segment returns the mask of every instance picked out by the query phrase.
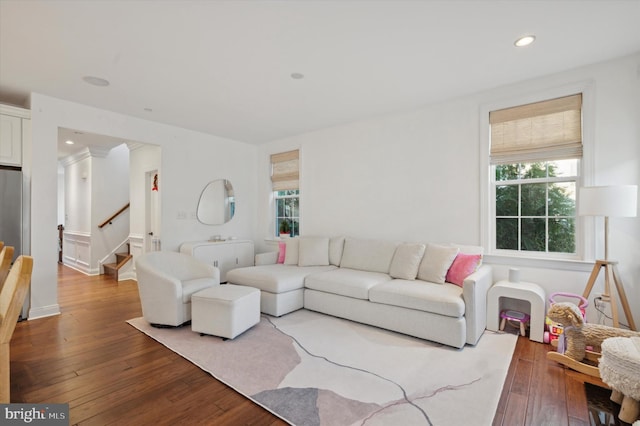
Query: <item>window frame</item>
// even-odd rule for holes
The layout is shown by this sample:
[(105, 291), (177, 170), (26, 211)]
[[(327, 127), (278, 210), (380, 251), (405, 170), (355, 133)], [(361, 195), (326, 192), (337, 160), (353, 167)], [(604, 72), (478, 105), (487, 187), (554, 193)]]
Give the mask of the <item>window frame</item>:
[[(491, 229), (490, 241), (492, 245), (491, 252), (500, 255), (543, 258), (576, 260), (580, 260), (579, 251), (579, 217), (577, 214), (577, 197), (576, 202), (575, 228), (576, 232), (575, 237), (575, 245), (576, 249), (575, 253), (554, 252), (544, 251), (536, 251), (504, 249), (500, 249), (496, 247), (496, 219), (503, 217), (496, 214), (496, 188), (500, 186), (518, 186), (530, 184), (541, 184), (575, 182), (576, 198), (580, 184), (581, 160), (578, 158), (577, 175), (573, 176), (562, 176), (539, 178), (522, 179), (501, 181), (495, 180), (496, 165), (490, 165), (491, 173), (491, 193), (489, 201), (491, 210), (490, 214), (493, 222)], [(518, 203), (518, 215), (511, 217), (519, 220), (530, 218), (543, 218), (547, 221), (554, 216), (549, 216), (548, 207), (548, 196), (545, 204), (546, 216), (533, 216), (523, 215), (521, 211), (522, 203)], [(546, 227), (545, 244), (548, 250), (549, 239), (548, 224)], [(519, 226), (518, 232), (519, 234), (518, 241), (520, 242), (521, 227)]]
[(278, 216), (278, 200), (285, 199), (291, 199), (298, 198), (298, 216), (286, 217), (283, 218), (290, 219), (297, 219), (298, 226), (297, 229), (297, 233), (293, 234), (293, 226), (291, 229), (291, 237), (299, 236), (300, 232), (300, 189), (297, 189), (298, 193), (294, 195), (290, 195), (280, 196), (278, 194), (279, 191), (273, 191), (273, 196), (274, 206), (273, 210), (274, 214), (274, 228), (275, 238), (279, 237), (279, 220), (282, 216)]
[[(488, 101), (480, 105), (479, 125), (480, 129), (480, 199), (481, 241), (488, 259), (496, 261), (504, 260), (512, 264), (515, 259), (516, 264), (526, 266), (535, 264), (540, 266), (555, 267), (562, 269), (572, 269), (571, 262), (575, 265), (579, 262), (594, 258), (595, 250), (594, 242), (595, 224), (592, 218), (576, 216), (575, 254), (504, 250), (496, 249), (495, 238), (496, 231), (495, 200), (495, 167), (490, 162), (490, 132), (489, 115), (491, 111), (567, 96), (577, 93), (582, 93), (582, 133), (583, 155), (579, 162), (576, 183), (576, 192), (580, 187), (593, 185), (594, 141), (594, 83), (590, 80), (549, 89), (542, 89), (535, 92), (524, 92), (496, 101)], [(560, 267), (557, 261), (565, 264)], [(584, 269), (578, 266), (578, 270)]]

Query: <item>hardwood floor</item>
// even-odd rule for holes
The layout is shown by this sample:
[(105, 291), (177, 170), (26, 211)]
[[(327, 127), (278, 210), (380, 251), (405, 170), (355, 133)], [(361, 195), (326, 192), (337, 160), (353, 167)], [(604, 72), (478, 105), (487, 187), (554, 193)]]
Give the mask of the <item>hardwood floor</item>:
[[(95, 425), (201, 424), (212, 425), (282, 425), (286, 423), (226, 386), (181, 357), (125, 323), (127, 319), (142, 316), (135, 280), (116, 283), (106, 276), (90, 277), (66, 267), (59, 267), (59, 301), (62, 313), (57, 316), (21, 322), (17, 325), (11, 344), (11, 402), (48, 403), (70, 403), (70, 424)], [(589, 425), (589, 409), (583, 383), (590, 378), (546, 360), (547, 345), (534, 343), (525, 338), (519, 338), (493, 424), (496, 425)]]

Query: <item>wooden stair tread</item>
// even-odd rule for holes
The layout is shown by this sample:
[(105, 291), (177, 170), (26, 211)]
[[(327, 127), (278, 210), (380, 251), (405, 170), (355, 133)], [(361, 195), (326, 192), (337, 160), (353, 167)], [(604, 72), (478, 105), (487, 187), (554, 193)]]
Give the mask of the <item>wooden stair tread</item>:
[(133, 256), (129, 253), (116, 253), (116, 263), (107, 263), (103, 264), (104, 275), (109, 275), (114, 277), (117, 282), (118, 280), (118, 273), (119, 269), (127, 263)]

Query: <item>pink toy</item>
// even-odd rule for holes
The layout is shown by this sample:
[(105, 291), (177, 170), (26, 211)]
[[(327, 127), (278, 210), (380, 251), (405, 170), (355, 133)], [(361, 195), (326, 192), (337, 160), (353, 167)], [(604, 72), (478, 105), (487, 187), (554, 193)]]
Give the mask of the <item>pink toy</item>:
[[(545, 319), (545, 326), (546, 328), (543, 339), (545, 343), (551, 343), (557, 340), (563, 331), (563, 327), (559, 324), (555, 323), (547, 317)], [(556, 303), (555, 297), (562, 297), (579, 299), (580, 303), (578, 307), (586, 323), (586, 315), (585, 311), (588, 305), (588, 300), (580, 295), (569, 293), (558, 292), (550, 295), (549, 300), (550, 306)]]

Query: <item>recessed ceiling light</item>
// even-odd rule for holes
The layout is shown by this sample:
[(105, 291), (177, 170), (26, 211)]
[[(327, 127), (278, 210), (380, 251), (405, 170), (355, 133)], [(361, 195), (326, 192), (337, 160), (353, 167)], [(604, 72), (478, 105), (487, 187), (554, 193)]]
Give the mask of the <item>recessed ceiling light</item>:
[(87, 83), (92, 85), (101, 87), (105, 87), (110, 85), (110, 82), (107, 80), (99, 77), (91, 76), (85, 76), (81, 79)]
[(304, 78), (304, 74), (296, 72), (295, 72), (291, 74), (291, 78), (296, 79), (302, 79)]
[(69, 145), (73, 145), (75, 143), (71, 140), (67, 140), (65, 143)]
[(527, 35), (517, 39), (514, 43), (515, 47), (522, 47), (527, 46), (531, 44), (535, 41), (536, 37), (533, 35)]

